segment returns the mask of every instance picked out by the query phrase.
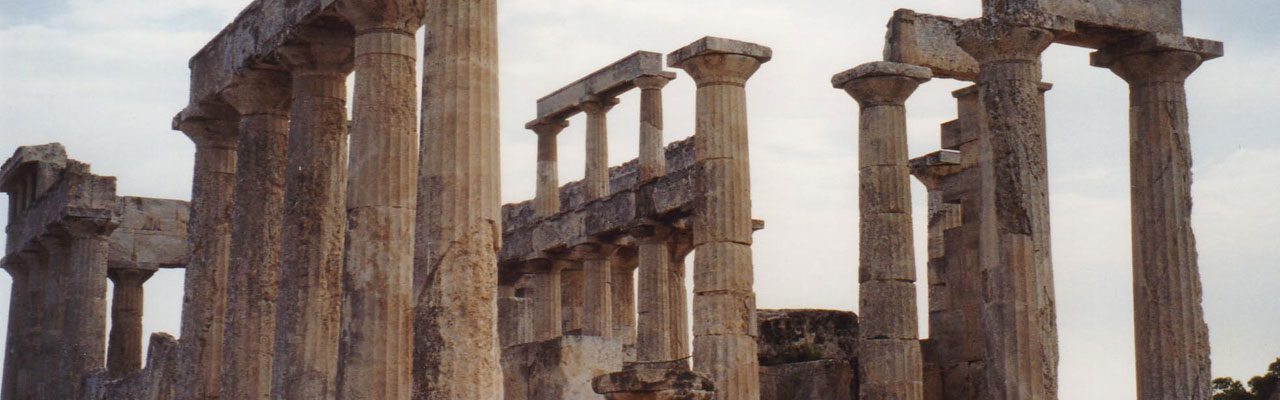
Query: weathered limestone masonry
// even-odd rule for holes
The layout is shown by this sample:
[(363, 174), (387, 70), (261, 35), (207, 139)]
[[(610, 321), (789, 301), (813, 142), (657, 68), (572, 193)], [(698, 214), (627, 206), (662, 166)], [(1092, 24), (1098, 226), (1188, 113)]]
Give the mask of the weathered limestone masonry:
[(860, 104), (859, 143), (860, 221), (859, 302), (862, 313), (860, 372), (862, 379), (860, 398), (923, 399), (922, 368), (916, 309), (915, 265), (912, 244), (911, 204), (907, 160), (907, 142), (905, 101), (919, 85), (932, 78), (928, 68), (891, 62), (877, 62), (863, 65), (832, 77), (833, 85), (848, 92)]
[(931, 332), (922, 354), (932, 370), (926, 378), (926, 399), (1049, 399), (1057, 397), (1057, 339), (1050, 254), (1043, 94), (1049, 86), (1040, 82), (1040, 53), (1053, 42), (1099, 49), (1093, 56), (1093, 65), (1110, 68), (1130, 83), (1131, 91), (1135, 328), (1138, 351), (1139, 399), (1209, 397), (1207, 332), (1202, 315), (1193, 237), (1188, 220), (1190, 210), (1187, 118), (1183, 81), (1202, 62), (1222, 55), (1222, 43), (1182, 36), (1180, 0), (1163, 0), (1139, 3), (1114, 0), (1083, 2), (1015, 0), (984, 1), (982, 18), (963, 20), (899, 10), (890, 21), (884, 59), (927, 67), (937, 76), (977, 82), (977, 86), (956, 92), (961, 118), (943, 127), (943, 148), (960, 154), (935, 153), (913, 161), (914, 172), (931, 190)]
[(760, 334), (757, 338), (762, 400), (783, 400), (796, 399), (819, 400), (848, 400), (858, 398), (859, 383), (856, 379), (858, 366), (857, 351), (860, 340), (857, 314), (846, 311), (802, 309), (803, 310), (773, 310), (759, 309), (757, 313)]
[[(2, 398), (81, 398), (97, 392), (103, 375), (116, 379), (128, 376), (140, 369), (142, 283), (158, 268), (183, 267), (186, 263), (187, 204), (183, 201), (115, 196), (115, 178), (92, 175), (87, 164), (68, 159), (60, 143), (20, 147), (0, 169), (0, 188), (11, 196), (4, 266), (14, 276)], [(106, 290), (108, 277), (115, 283), (109, 348), (107, 344), (106, 319)]]

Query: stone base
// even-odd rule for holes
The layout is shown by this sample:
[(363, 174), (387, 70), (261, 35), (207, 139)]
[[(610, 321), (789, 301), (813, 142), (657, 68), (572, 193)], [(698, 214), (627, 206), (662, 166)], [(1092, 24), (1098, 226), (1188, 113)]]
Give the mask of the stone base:
[(761, 400), (853, 400), (855, 395), (851, 391), (854, 374), (848, 361), (831, 359), (760, 367)]
[(593, 390), (597, 393), (603, 394), (606, 400), (710, 400), (714, 395), (713, 383), (703, 375), (691, 371), (684, 360), (656, 363), (627, 363), (623, 371), (595, 377), (592, 381)]
[(555, 339), (511, 346), (503, 349), (501, 360), (504, 378), (504, 400), (580, 399), (585, 400), (606, 398), (592, 391), (592, 378), (613, 371), (622, 370), (623, 362), (622, 344), (619, 339), (590, 336), (565, 336)]

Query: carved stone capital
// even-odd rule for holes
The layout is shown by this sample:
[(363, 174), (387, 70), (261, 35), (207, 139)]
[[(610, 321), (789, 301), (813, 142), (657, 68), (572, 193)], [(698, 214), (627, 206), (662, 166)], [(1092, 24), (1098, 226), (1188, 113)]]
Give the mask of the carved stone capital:
[(175, 121), (175, 127), (182, 132), (195, 143), (197, 148), (210, 148), (236, 150), (238, 146), (238, 121), (227, 119), (188, 119), (183, 121)]
[(659, 90), (666, 86), (669, 82), (675, 78), (675, 74), (669, 76), (659, 75), (649, 75), (641, 76), (631, 81), (633, 85), (642, 90)]
[(568, 120), (559, 119), (539, 119), (526, 123), (525, 128), (534, 131), (538, 136), (549, 135), (555, 136), (569, 125)]
[(1004, 61), (1038, 61), (1042, 52), (1054, 41), (1055, 36), (1053, 32), (1045, 28), (1007, 24), (984, 18), (965, 21), (959, 28), (957, 34), (957, 44), (967, 53), (980, 63)]
[(295, 75), (318, 74), (344, 76), (352, 71), (354, 64), (353, 50), (354, 46), (354, 35), (349, 29), (334, 27), (305, 26), (298, 29), (298, 41), (277, 48), (276, 54), (279, 61)]
[(291, 97), (291, 78), (289, 74), (282, 71), (263, 69), (244, 69), (235, 74), (230, 85), (221, 92), (222, 98), (239, 112), (242, 116), (268, 114), (286, 115), (289, 108)]
[(337, 11), (346, 18), (355, 27), (357, 34), (375, 30), (395, 30), (407, 33), (411, 35), (422, 25), (425, 14), (425, 1), (421, 0), (340, 0), (336, 6)]
[(578, 245), (573, 247), (571, 253), (571, 258), (575, 258), (583, 260), (606, 260), (611, 258), (620, 247), (611, 243), (593, 242)]
[(832, 79), (833, 86), (844, 90), (852, 96), (862, 107), (881, 105), (903, 105), (908, 97), (917, 89), (919, 84), (929, 81), (932, 77), (932, 73), (928, 68), (907, 64), (888, 62), (874, 62), (859, 66), (835, 75)]
[(669, 66), (682, 69), (691, 75), (699, 87), (711, 85), (729, 85), (744, 86), (747, 81), (763, 63), (771, 59), (771, 49), (757, 44), (715, 37), (705, 37), (667, 55)]
[(621, 102), (616, 98), (607, 98), (591, 97), (581, 102), (579, 106), (583, 112), (589, 115), (602, 115), (606, 113), (614, 106)]
[(139, 287), (155, 273), (156, 270), (131, 268), (116, 268), (107, 270), (107, 277), (117, 286), (124, 286)]
[(1109, 69), (1130, 84), (1142, 84), (1156, 82), (1168, 82), (1183, 83), (1202, 63), (1202, 55), (1187, 51), (1160, 51), (1127, 55), (1116, 59), (1110, 64)]

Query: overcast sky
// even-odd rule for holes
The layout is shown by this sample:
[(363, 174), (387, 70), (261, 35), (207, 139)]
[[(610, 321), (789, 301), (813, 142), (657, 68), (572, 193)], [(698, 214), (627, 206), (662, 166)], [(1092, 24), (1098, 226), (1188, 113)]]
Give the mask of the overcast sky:
[[(885, 23), (896, 7), (959, 17), (978, 16), (980, 0), (646, 0), (500, 0), (503, 201), (512, 203), (533, 197), (536, 137), (522, 126), (534, 116), (534, 99), (638, 49), (666, 53), (707, 34), (771, 45), (775, 57), (748, 83), (754, 214), (768, 223), (754, 238), (756, 285), (759, 308), (828, 308), (854, 310), (857, 306), (857, 112), (854, 100), (829, 86), (830, 75), (880, 57)], [(0, 2), (0, 157), (20, 145), (62, 142), (72, 158), (91, 163), (96, 174), (118, 176), (118, 194), (188, 199), (190, 191), (193, 146), (182, 134), (169, 130), (171, 117), (187, 103), (188, 58), (235, 16), (248, 0), (19, 0)], [(1227, 56), (1201, 66), (1188, 83), (1194, 165), (1194, 216), (1215, 376), (1245, 378), (1258, 374), (1280, 354), (1280, 142), (1280, 85), (1273, 76), (1280, 71), (1280, 1), (1184, 1), (1186, 34), (1227, 42)], [(1053, 251), (1061, 345), (1061, 397), (1065, 399), (1131, 399), (1135, 397), (1129, 231), (1127, 85), (1108, 71), (1088, 66), (1086, 49), (1055, 45), (1044, 53), (1045, 80), (1056, 85), (1047, 95), (1047, 111)], [(957, 116), (950, 92), (966, 85), (937, 79), (923, 86), (908, 102), (910, 152), (915, 157), (938, 149), (938, 125)], [(181, 271), (162, 271), (146, 284), (145, 331), (178, 332), (182, 293)], [(615, 165), (637, 156), (638, 94), (627, 94), (610, 114), (610, 162)], [(664, 91), (668, 142), (693, 133), (693, 81), (683, 73)], [(579, 115), (560, 136), (561, 183), (582, 178), (584, 120)], [(917, 251), (923, 280), (924, 188), (913, 182)], [(0, 273), (0, 320), (7, 319), (10, 279)]]

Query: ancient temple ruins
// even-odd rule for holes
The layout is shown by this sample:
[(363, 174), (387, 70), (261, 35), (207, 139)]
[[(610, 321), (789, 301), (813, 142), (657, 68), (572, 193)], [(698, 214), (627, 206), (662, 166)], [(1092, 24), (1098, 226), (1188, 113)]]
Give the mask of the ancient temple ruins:
[[(14, 279), (0, 399), (719, 399), (1056, 399), (1058, 354), (1047, 191), (1044, 108), (1040, 53), (1055, 43), (1093, 48), (1092, 65), (1110, 69), (1130, 86), (1134, 297), (1138, 393), (1141, 400), (1209, 398), (1208, 344), (1190, 215), (1190, 156), (1184, 81), (1202, 62), (1223, 55), (1222, 43), (1183, 36), (1179, 0), (984, 0), (982, 18), (958, 19), (899, 10), (890, 18), (883, 59), (836, 74), (831, 82), (858, 102), (860, 202), (859, 313), (823, 310), (756, 310), (751, 238), (765, 223), (752, 218), (746, 89), (753, 74), (773, 57), (769, 46), (708, 36), (667, 53), (637, 51), (542, 97), (526, 128), (537, 136), (536, 195), (529, 201), (500, 205), (496, 0), (255, 0), (191, 59), (191, 98), (172, 123), (196, 144), (191, 202), (117, 196), (114, 178), (95, 175), (57, 143), (20, 147), (0, 169), (0, 185), (10, 205), (3, 267)], [(909, 160), (904, 103), (920, 84), (943, 78), (974, 83), (954, 93), (958, 118), (941, 125), (941, 150)], [(180, 336), (154, 332), (143, 364), (142, 285), (157, 268), (186, 268)], [(697, 85), (695, 134), (664, 146), (663, 87), (673, 79), (690, 79)], [(574, 120), (585, 126), (585, 178), (560, 184), (556, 136)], [(639, 143), (609, 143), (606, 120), (619, 95), (639, 91)], [(912, 232), (910, 176), (927, 186), (928, 232)], [(638, 159), (610, 167), (608, 146), (639, 145)], [(920, 339), (916, 291), (928, 291), (929, 334)], [(917, 285), (916, 258), (927, 259), (926, 285)], [(911, 238), (927, 234), (928, 250), (917, 255)], [(111, 325), (107, 330), (107, 281), (112, 282)]]

